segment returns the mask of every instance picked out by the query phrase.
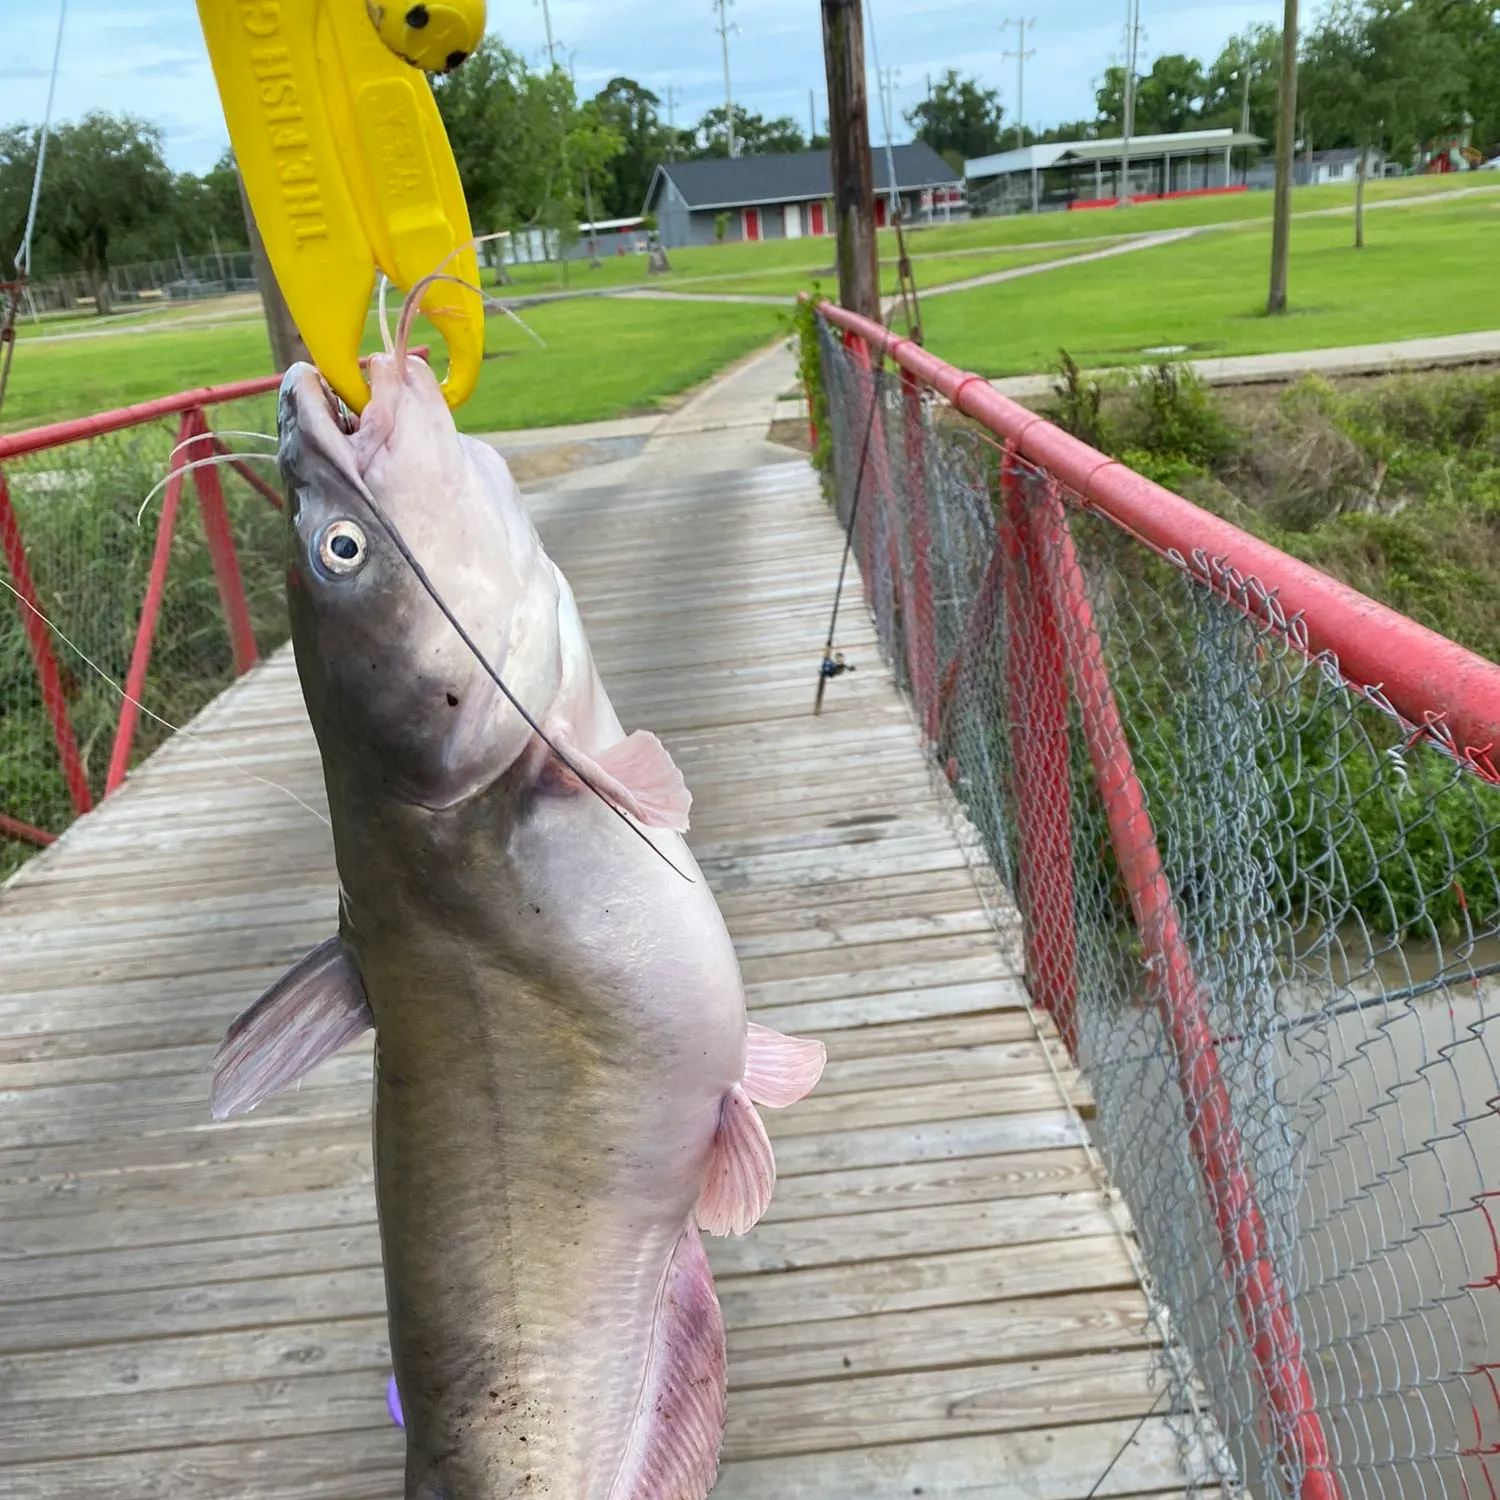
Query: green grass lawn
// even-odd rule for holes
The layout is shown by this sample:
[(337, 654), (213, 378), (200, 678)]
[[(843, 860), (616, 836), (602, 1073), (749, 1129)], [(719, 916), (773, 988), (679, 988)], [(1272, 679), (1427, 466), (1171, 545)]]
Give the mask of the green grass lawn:
[[(1267, 191), (1143, 203), (1123, 209), (988, 218), (908, 230), (908, 247), (918, 267), (918, 279), (933, 284), (970, 274), (937, 262), (945, 257), (1003, 252), (1028, 245), (1060, 245), (1059, 254), (1071, 243), (1158, 232), (1177, 228), (1269, 220), (1273, 196)], [(683, 290), (751, 290), (740, 279), (755, 278), (754, 291), (798, 289), (813, 275), (829, 276), (836, 256), (832, 237), (808, 238), (689, 247), (669, 251), (671, 273), (648, 278), (644, 256), (603, 256), (597, 270), (577, 261), (570, 265), (566, 285), (557, 262), (511, 266), (512, 294), (589, 290), (636, 284)], [(1500, 188), (1500, 183), (1443, 177), (1378, 180), (1367, 185), (1367, 201), (1372, 205), (1399, 198), (1418, 198), (1476, 188)], [(1300, 188), (1294, 192), (1294, 213), (1315, 213), (1352, 208), (1353, 185)], [(878, 232), (880, 258), (894, 269), (897, 252), (894, 230)]]
[(1141, 362), (1152, 348), (1184, 344), (1190, 356), (1257, 354), (1484, 330), (1500, 325), (1494, 270), (1500, 237), (1500, 196), (1489, 195), (1384, 212), (1367, 218), (1365, 249), (1354, 251), (1348, 218), (1310, 218), (1295, 224), (1292, 241), (1289, 315), (1271, 319), (1263, 313), (1269, 266), (1269, 226), (1256, 224), (1084, 265), (1064, 267), (1039, 277), (934, 299), (924, 311), (927, 347), (950, 362), (991, 376), (1035, 372), (1053, 367), (1062, 348), (1084, 367)]
[[(486, 365), (476, 392), (459, 414), (460, 425), (474, 432), (597, 420), (648, 410), (687, 389), (775, 336), (779, 325), (776, 309), (756, 306), (586, 299), (540, 305), (525, 312), (526, 321), (547, 343), (543, 350), (508, 318), (488, 320)], [(4, 414), (4, 429), (11, 430), (118, 407), (197, 386), (250, 378), (270, 371), (270, 356), (264, 325), (258, 322), (32, 344), (17, 349)], [(419, 319), (415, 339), (442, 350), (431, 329)], [(381, 347), (373, 314), (363, 342), (367, 352)]]

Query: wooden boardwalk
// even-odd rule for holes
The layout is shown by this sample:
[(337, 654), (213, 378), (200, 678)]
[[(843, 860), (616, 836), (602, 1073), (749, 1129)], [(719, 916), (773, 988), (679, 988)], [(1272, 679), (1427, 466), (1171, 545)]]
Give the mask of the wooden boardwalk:
[[(650, 493), (595, 490), (536, 504), (549, 546), (574, 583), (606, 681), (625, 722), (661, 733), (695, 790), (693, 843), (738, 944), (756, 1018), (828, 1042), (831, 1064), (816, 1096), (771, 1122), (782, 1176), (770, 1216), (748, 1237), (712, 1247), (730, 1339), (730, 1419), (719, 1495), (737, 1500), (1016, 1496), (1060, 1500), (1098, 1495), (1182, 1494), (1178, 1447), (1156, 1406), (1142, 1295), (1081, 1143), (1081, 1127), (1025, 1007), (1013, 941), (998, 940), (857, 604), (841, 635), (859, 670), (834, 683), (822, 718), (808, 712), (841, 537), (800, 462)], [(326, 828), (259, 775), (319, 805), (322, 779), (285, 652), (239, 684), (0, 895), (0, 1494), (11, 1500), (397, 1500), (402, 1440), (385, 1415), (386, 1337), (370, 1155), (368, 1046), (330, 1062), (295, 1094), (229, 1126), (208, 1121), (206, 1063), (228, 1020), (285, 966), (333, 930), (336, 892)]]

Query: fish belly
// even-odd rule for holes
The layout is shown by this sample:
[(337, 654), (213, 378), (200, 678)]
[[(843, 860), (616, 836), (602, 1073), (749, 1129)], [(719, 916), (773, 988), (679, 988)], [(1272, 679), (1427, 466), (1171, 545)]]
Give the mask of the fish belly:
[[(617, 1480), (639, 1446), (642, 1405), (674, 1263), (685, 1234), (697, 1239), (691, 1216), (718, 1120), (717, 1089), (688, 1082), (623, 1038), (579, 1025), (565, 999), (528, 993), (518, 983), (510, 994), (489, 996), (467, 1008), (444, 1000), (443, 1021), (379, 1040), (375, 1113), (376, 1172), (394, 1362), (408, 1433), (407, 1500), (493, 1500), (522, 1495), (597, 1500), (619, 1494)], [(473, 1024), (452, 1024), (467, 1009)]]

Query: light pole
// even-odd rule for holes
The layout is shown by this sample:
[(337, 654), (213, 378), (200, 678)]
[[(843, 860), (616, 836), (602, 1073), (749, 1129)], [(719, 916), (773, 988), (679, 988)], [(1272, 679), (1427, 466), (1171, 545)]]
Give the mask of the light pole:
[(1122, 158), (1120, 192), (1117, 199), (1118, 206), (1125, 207), (1130, 203), (1129, 173), (1130, 169), (1130, 145), (1134, 127), (1135, 83), (1138, 57), (1139, 19), (1139, 0), (1127, 0), (1126, 52), (1122, 128)]
[[(591, 181), (587, 155), (585, 155), (583, 170), (583, 181), (585, 196), (585, 205), (589, 228), (589, 263), (591, 269), (597, 269), (599, 265), (593, 207), (591, 193)], [(576, 102), (577, 91), (574, 65), (577, 49), (571, 49), (568, 54), (568, 70)]]
[(1016, 58), (1017, 64), (1017, 93), (1016, 116), (1018, 148), (1025, 146), (1024, 103), (1024, 69), (1026, 60), (1036, 55), (1035, 48), (1028, 50), (1025, 45), (1027, 30), (1035, 27), (1036, 19), (1018, 19), (1002, 20), (1000, 28), (1003, 34), (1012, 26), (1017, 28), (1017, 47), (1013, 50), (1002, 50), (1002, 59)]
[(735, 133), (728, 39), (730, 24), (727, 19), (727, 6), (733, 0), (716, 0), (719, 20), (717, 27), (721, 41), (726, 107), (726, 133), (728, 156), (733, 159), (739, 155)]
[(550, 67), (555, 70), (557, 66), (554, 39), (550, 19), (550, 11), (548, 0), (540, 0), (541, 9), (543, 13)]

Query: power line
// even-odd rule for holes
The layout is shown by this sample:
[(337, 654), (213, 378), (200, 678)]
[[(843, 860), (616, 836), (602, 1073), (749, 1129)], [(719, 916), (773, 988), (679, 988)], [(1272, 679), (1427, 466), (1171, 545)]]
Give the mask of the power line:
[(1001, 57), (1006, 60), (1013, 58), (1017, 61), (1017, 147), (1025, 146), (1024, 77), (1025, 64), (1028, 59), (1037, 56), (1034, 48), (1028, 50), (1025, 45), (1027, 30), (1035, 27), (1035, 18), (1027, 19), (1017, 18), (1002, 21), (1000, 28), (1003, 34), (1013, 25), (1017, 30), (1017, 47), (1013, 50), (1002, 50)]

